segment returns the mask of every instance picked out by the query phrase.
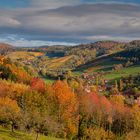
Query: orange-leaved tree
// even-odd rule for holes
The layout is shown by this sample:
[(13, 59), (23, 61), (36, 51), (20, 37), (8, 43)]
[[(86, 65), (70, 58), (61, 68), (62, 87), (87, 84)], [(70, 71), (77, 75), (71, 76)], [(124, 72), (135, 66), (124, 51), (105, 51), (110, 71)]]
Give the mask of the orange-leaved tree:
[(12, 133), (14, 130), (14, 126), (15, 126), (19, 116), (20, 116), (20, 109), (16, 101), (14, 100), (9, 99), (11, 98), (6, 97), (4, 98), (0, 98), (0, 119), (1, 123), (10, 124), (11, 126)]
[(67, 137), (71, 137), (72, 135), (76, 133), (76, 124), (78, 120), (77, 113), (76, 114), (77, 110), (77, 99), (75, 93), (73, 93), (71, 89), (67, 83), (66, 81), (61, 81), (59, 80), (55, 82), (52, 87), (54, 91), (53, 94), (56, 105), (56, 111), (58, 115), (58, 120), (60, 123), (64, 122), (62, 123), (66, 124), (65, 130), (66, 134)]
[(42, 93), (43, 92), (45, 92), (46, 86), (45, 82), (43, 82), (45, 81), (39, 78), (32, 78), (31, 81), (31, 87), (32, 89)]

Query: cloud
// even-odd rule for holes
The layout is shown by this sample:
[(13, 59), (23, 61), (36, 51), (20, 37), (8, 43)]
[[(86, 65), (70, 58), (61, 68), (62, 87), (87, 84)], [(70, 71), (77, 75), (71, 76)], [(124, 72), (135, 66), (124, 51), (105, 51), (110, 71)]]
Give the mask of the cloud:
[[(19, 36), (19, 38), (24, 38), (25, 40), (20, 40), (19, 44), (24, 44), (24, 41), (28, 44), (33, 44), (36, 40), (42, 42), (36, 42), (41, 44), (47, 41), (54, 41), (55, 43), (64, 42), (84, 42), (95, 41), (101, 39), (121, 39), (125, 40), (138, 39), (140, 35), (140, 5), (120, 4), (87, 4), (71, 6), (60, 7), (61, 4), (56, 2), (54, 6), (53, 5), (54, 0), (46, 0), (52, 4), (52, 8), (57, 8), (55, 9), (43, 9), (35, 7), (30, 8), (10, 9), (4, 9), (0, 10), (0, 36), (12, 34)], [(35, 6), (40, 5), (41, 8), (42, 3), (43, 5), (43, 0), (36, 2), (38, 1), (34, 2)], [(72, 5), (73, 2), (68, 4)], [(29, 40), (33, 40), (30, 43)]]
[(134, 4), (139, 4), (139, 2), (134, 0), (30, 0), (31, 6), (34, 7), (49, 9), (54, 9), (66, 6), (70, 6), (84, 4), (91, 4), (104, 3), (108, 3), (108, 4), (112, 3), (116, 3), (127, 4), (125, 3)]
[(139, 40), (140, 38), (139, 37), (135, 37), (125, 36), (126, 37), (122, 36), (102, 36), (98, 35), (100, 36), (89, 36), (85, 38), (90, 41), (93, 40), (99, 41), (102, 40), (110, 40), (117, 41), (128, 42), (134, 40)]
[(18, 18), (18, 19), (22, 24), (24, 28), (32, 31), (33, 30), (37, 32), (47, 33), (51, 35), (60, 34), (69, 34), (76, 34), (81, 35), (82, 33), (85, 34), (102, 34), (115, 33), (113, 34), (120, 33), (132, 33), (132, 31), (136, 31), (136, 32), (140, 31), (140, 16), (140, 12), (139, 7), (135, 6), (127, 5), (119, 5), (113, 4), (109, 5), (101, 4), (97, 4), (93, 5), (86, 5), (70, 7), (65, 7), (53, 10), (47, 10), (37, 11), (33, 13), (19, 17)]
[(20, 25), (20, 22), (15, 19), (8, 17), (6, 17), (0, 16), (0, 22), (1, 20), (0, 25), (0, 26), (11, 27), (15, 27)]
[(15, 13), (12, 14), (10, 11), (6, 10), (4, 10), (0, 9), (0, 27), (15, 27), (20, 25), (20, 21), (17, 20), (16, 17)]
[(0, 42), (6, 43), (5, 42), (10, 44), (16, 47), (36, 47), (45, 45), (49, 46), (60, 45), (64, 45), (69, 46), (78, 45), (75, 43), (66, 42), (62, 41), (64, 42), (50, 41), (35, 40), (29, 40), (22, 38), (18, 38), (18, 37), (14, 35), (12, 35), (2, 38), (0, 38)]
[(36, 7), (38, 7), (39, 9), (39, 7), (47, 9), (53, 9), (65, 6), (68, 6), (78, 4), (80, 3), (80, 0), (31, 0), (31, 6)]

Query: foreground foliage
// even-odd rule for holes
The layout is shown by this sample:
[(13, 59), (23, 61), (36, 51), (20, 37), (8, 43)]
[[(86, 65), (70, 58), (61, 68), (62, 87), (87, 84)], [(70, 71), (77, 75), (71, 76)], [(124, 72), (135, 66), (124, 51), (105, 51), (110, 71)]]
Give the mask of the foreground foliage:
[[(7, 129), (1, 128), (0, 129), (0, 140), (33, 140), (37, 137), (36, 136), (35, 134), (29, 134), (17, 131), (13, 133)], [(62, 140), (60, 139), (55, 138), (51, 137), (48, 137), (41, 135), (40, 134), (38, 140)]]
[[(29, 74), (25, 69), (18, 65), (16, 65), (6, 59), (1, 58), (1, 67), (9, 68), (8, 76), (3, 69), (1, 69), (0, 92), (0, 125), (5, 128), (9, 128), (11, 132), (1, 129), (0, 133), (1, 137), (5, 137), (6, 133), (11, 136), (11, 140), (19, 136), (19, 138), (29, 140), (28, 136), (23, 135), (16, 132), (18, 130), (32, 134), (35, 133), (35, 139), (38, 140), (42, 134), (43, 135), (51, 137), (55, 137), (67, 139), (80, 140), (104, 140), (108, 139), (113, 140), (121, 139), (125, 140), (137, 138), (138, 140), (140, 133), (140, 117), (139, 98), (137, 97), (137, 101), (128, 96), (122, 94), (123, 88), (123, 84), (121, 80), (118, 86), (116, 81), (116, 84), (113, 90), (107, 95), (100, 94), (99, 89), (98, 83), (99, 77), (96, 81), (96, 84), (92, 86), (91, 90), (86, 90), (87, 86), (87, 82), (83, 81), (82, 79), (70, 77), (71, 73), (68, 73), (66, 77), (63, 81), (59, 80), (56, 81), (52, 84), (46, 84), (44, 80), (38, 77), (34, 77)], [(13, 73), (16, 79), (10, 77)], [(24, 73), (22, 77), (18, 71)], [(131, 99), (132, 103), (128, 103)], [(134, 92), (137, 92), (136, 88)], [(43, 140), (43, 136), (41, 139)]]

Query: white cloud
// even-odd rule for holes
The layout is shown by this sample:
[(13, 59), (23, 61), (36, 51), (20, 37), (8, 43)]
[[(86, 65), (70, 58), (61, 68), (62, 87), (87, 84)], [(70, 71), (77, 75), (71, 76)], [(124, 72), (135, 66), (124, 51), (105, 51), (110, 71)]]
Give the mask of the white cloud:
[[(15, 34), (21, 39), (12, 41), (9, 38), (4, 41), (8, 41), (16, 46), (28, 45), (32, 46), (40, 44), (41, 45), (46, 43), (51, 44), (53, 43), (48, 41), (46, 40), (61, 40), (54, 43), (62, 44), (67, 44), (67, 42), (78, 40), (80, 42), (89, 41), (102, 40), (118, 39), (123, 40), (138, 39), (140, 35), (140, 6), (119, 4), (102, 4), (82, 5), (63, 7), (56, 9), (50, 9), (52, 10), (37, 8), (35, 5), (43, 5), (43, 0), (32, 0), (34, 1), (34, 7), (30, 8), (12, 9), (0, 9), (0, 37), (4, 34)], [(53, 8), (56, 7), (60, 7), (62, 1), (58, 2), (60, 0), (55, 0), (51, 1), (49, 0), (45, 0), (51, 3)], [(70, 5), (74, 2), (68, 4), (65, 0), (64, 4)], [(45, 41), (39, 41), (43, 39)], [(24, 39), (20, 38), (24, 37)], [(58, 1), (55, 3), (53, 2)]]
[(68, 6), (72, 5), (79, 4), (80, 1), (78, 0), (31, 0), (31, 5), (34, 7), (49, 9), (53, 9), (58, 8), (64, 6)]
[[(133, 31), (132, 30), (137, 32), (140, 31), (140, 11), (137, 11), (133, 10), (129, 11), (128, 12), (129, 8), (124, 6), (122, 11), (117, 10), (117, 8), (115, 8), (115, 5), (110, 5), (110, 7), (107, 5), (97, 5), (87, 6), (88, 5), (79, 7), (78, 6), (65, 8), (54, 10), (45, 10), (37, 11), (34, 13), (20, 17), (18, 19), (26, 29), (41, 32), (46, 32), (46, 34), (54, 34), (54, 35), (58, 33), (63, 34), (83, 34), (87, 33), (98, 34), (106, 34), (110, 33), (115, 34), (121, 33), (123, 34), (127, 32), (127, 33), (131, 33)], [(82, 13), (81, 11), (80, 15), (81, 13), (80, 17), (78, 12), (80, 8), (83, 8), (84, 12)], [(111, 9), (106, 9), (109, 8)]]
[(134, 40), (140, 40), (140, 37), (133, 37), (125, 36), (127, 37), (121, 36), (105, 36), (107, 35), (102, 36), (98, 35), (100, 36), (89, 36), (85, 38), (90, 41), (94, 40), (97, 41), (104, 40), (108, 40), (121, 41), (129, 41), (127, 42)]
[(0, 26), (14, 27), (16, 27), (20, 25), (20, 22), (17, 20), (13, 18), (9, 17), (0, 16)]
[(66, 42), (62, 41), (64, 42), (52, 41), (48, 41), (34, 40), (29, 40), (22, 38), (18, 38), (18, 37), (14, 35), (10, 35), (4, 38), (0, 38), (0, 42), (6, 43), (5, 42), (10, 44), (16, 47), (36, 47), (46, 45), (50, 46), (57, 45), (63, 45), (72, 46), (77, 44), (75, 43)]

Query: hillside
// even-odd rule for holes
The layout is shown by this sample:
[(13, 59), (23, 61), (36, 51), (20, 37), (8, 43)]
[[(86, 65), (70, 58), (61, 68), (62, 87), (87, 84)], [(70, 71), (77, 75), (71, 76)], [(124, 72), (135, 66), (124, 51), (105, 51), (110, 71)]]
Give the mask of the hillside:
[[(21, 132), (17, 131), (13, 133), (10, 131), (6, 129), (0, 127), (0, 140), (35, 140), (36, 136), (35, 134), (28, 134)], [(63, 139), (59, 139), (45, 136), (41, 135), (39, 135), (38, 140), (61, 140)]]
[(86, 64), (92, 61), (98, 57), (102, 57), (103, 55), (107, 55), (124, 50), (124, 46), (127, 44), (125, 43), (114, 41), (100, 41), (94, 43), (84, 44), (73, 46), (43, 46), (36, 48), (31, 48), (26, 50), (26, 51), (35, 52), (41, 52), (46, 53), (47, 58), (43, 57), (42, 59), (38, 60), (38, 64), (41, 71), (41, 73), (46, 73), (42, 75), (45, 75), (53, 77), (62, 76), (62, 74), (67, 72), (69, 70), (75, 70), (82, 65)]
[(87, 63), (83, 65), (81, 65), (78, 67), (77, 67), (76, 71), (78, 71), (90, 73), (105, 72), (111, 71), (113, 69), (114, 65), (120, 64), (121, 63), (121, 64), (125, 62), (120, 62), (119, 60), (114, 59), (115, 54), (108, 54), (110, 55), (105, 55), (95, 58), (94, 60)]
[[(63, 74), (70, 70), (78, 71), (81, 73), (85, 72), (90, 73), (94, 73), (94, 74), (103, 72), (106, 76), (108, 78), (110, 74), (117, 73), (113, 70), (119, 67), (123, 67), (118, 69), (121, 69), (126, 68), (126, 69), (130, 66), (137, 63), (140, 59), (139, 54), (140, 46), (140, 42), (139, 40), (135, 40), (128, 43), (119, 42), (115, 41), (100, 41), (93, 43), (77, 45), (78, 46), (43, 46), (36, 48), (24, 48), (19, 51), (19, 50), (8, 54), (7, 57), (14, 61), (19, 61), (17, 62), (22, 63), (26, 66), (27, 65), (31, 65), (37, 73), (37, 72), (43, 76), (47, 76), (53, 78), (57, 78), (58, 76), (63, 77)], [(12, 46), (4, 44), (3, 44), (1, 48), (3, 50), (8, 50), (4, 52), (7, 52), (11, 50), (12, 50)], [(120, 76), (115, 76), (119, 77), (123, 75), (124, 74), (120, 74)], [(129, 73), (133, 75), (133, 72)]]
[(124, 48), (123, 49), (111, 54), (102, 55), (98, 57), (97, 56), (94, 60), (87, 63), (79, 66), (76, 70), (83, 73), (83, 72), (97, 74), (103, 73), (106, 79), (111, 80), (119, 79), (122, 77), (127, 77), (130, 75), (135, 75), (139, 73), (140, 67), (140, 41), (136, 40), (138, 41), (133, 41), (129, 43), (125, 44)]
[(140, 40), (135, 40), (133, 41), (132, 41), (126, 44), (125, 47), (125, 48), (129, 49), (127, 48), (140, 48)]
[(4, 43), (0, 43), (0, 55), (3, 55), (9, 52), (14, 51), (14, 47), (8, 44)]
[(14, 51), (16, 52), (12, 52), (6, 55), (6, 57), (7, 57), (15, 61), (16, 60), (21, 60), (19, 61), (24, 60), (24, 61), (27, 60), (25, 61), (29, 60), (33, 60), (37, 58), (38, 57), (40, 57), (44, 55), (43, 53), (39, 52), (33, 52), (19, 51)]
[[(114, 68), (122, 65), (130, 65), (129, 63), (135, 62), (132, 61), (138, 61), (140, 55), (139, 54), (140, 42), (139, 40), (135, 40), (128, 43), (113, 41), (99, 41), (94, 43), (75, 45), (77, 46), (43, 46), (36, 48), (24, 48), (22, 49), (8, 54), (7, 57), (14, 61), (18, 61), (19, 63), (23, 63), (26, 67), (26, 65), (30, 65), (35, 69), (33, 70), (37, 72), (40, 74), (44, 77), (49, 76), (47, 77), (57, 78), (58, 76), (63, 77), (63, 74), (70, 70), (75, 71), (93, 73), (91, 72), (97, 73), (104, 72), (108, 74), (111, 73)], [(7, 46), (7, 48), (5, 44), (5, 50), (11, 50), (12, 46)], [(130, 62), (129, 61), (131, 58)]]
[[(126, 59), (126, 55), (130, 58), (131, 56), (131, 59), (135, 59), (135, 55), (139, 56), (138, 52), (135, 48), (139, 49), (139, 41), (137, 40), (138, 41), (133, 41), (128, 43), (113, 41), (99, 41), (94, 43), (84, 44), (73, 46), (43, 46), (36, 48), (24, 48), (17, 52), (14, 52), (7, 55), (7, 56), (13, 60), (18, 60), (18, 61), (23, 63), (26, 65), (32, 65), (33, 68), (34, 66), (34, 70), (39, 72), (40, 74), (44, 76), (48, 76), (54, 78), (59, 77), (57, 76), (63, 77), (63, 74), (70, 70), (79, 71), (83, 71), (83, 69), (87, 72), (99, 72), (109, 72), (113, 70), (115, 65), (123, 64), (127, 63), (128, 59)], [(119, 56), (121, 58), (125, 57), (125, 59), (123, 60), (118, 60)], [(135, 52), (137, 51), (137, 55)]]
[(127, 44), (125, 43), (113, 41), (98, 41), (98, 42), (87, 44), (83, 44), (71, 47), (70, 47), (66, 50), (66, 54), (73, 54), (77, 53), (75, 54), (79, 53), (79, 55), (81, 51), (86, 50), (91, 50), (89, 51), (93, 50), (96, 50), (96, 55), (98, 56), (102, 55), (116, 52), (121, 50), (125, 48), (123, 47)]

